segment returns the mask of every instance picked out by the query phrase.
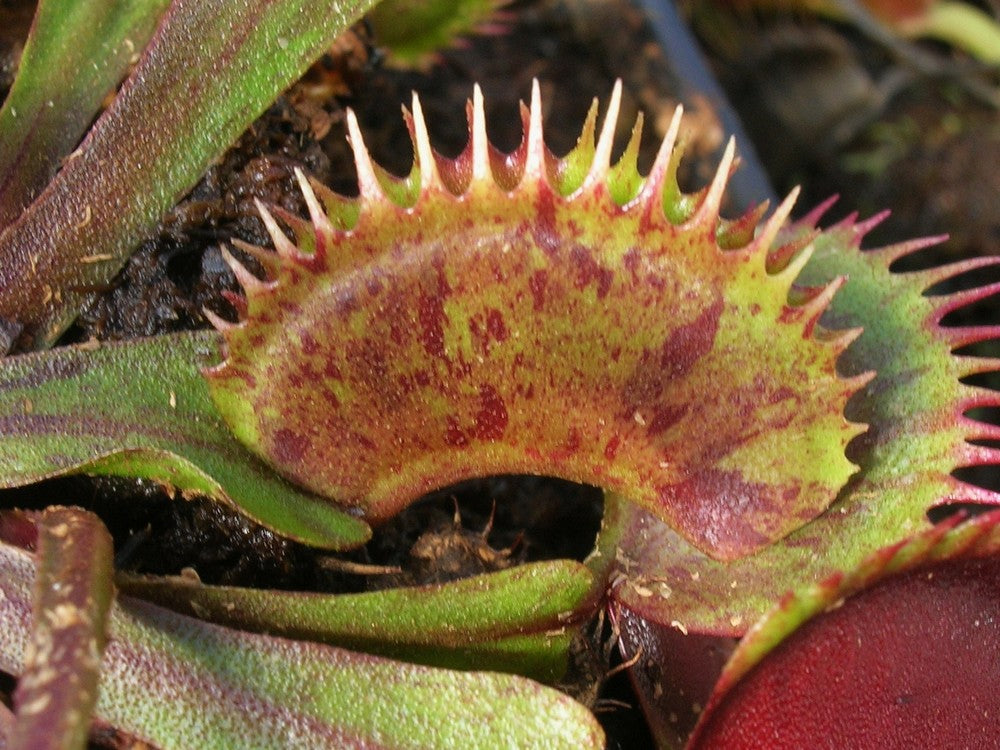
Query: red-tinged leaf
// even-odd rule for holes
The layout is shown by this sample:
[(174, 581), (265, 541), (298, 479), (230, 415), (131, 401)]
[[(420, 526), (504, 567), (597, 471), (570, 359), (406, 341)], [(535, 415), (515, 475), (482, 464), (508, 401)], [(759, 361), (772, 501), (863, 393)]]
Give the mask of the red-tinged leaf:
[(278, 254), (250, 248), (270, 272), (262, 281), (232, 261), (247, 294), (245, 319), (236, 325), (220, 324), (227, 341), (227, 359), (207, 373), (215, 402), (237, 437), (286, 477), (378, 521), (389, 517), (424, 493), (462, 479), (498, 473), (548, 474), (616, 490), (664, 519), (694, 546), (713, 558), (732, 559), (760, 550), (823, 511), (854, 470), (843, 449), (862, 428), (844, 418), (844, 405), (865, 377), (839, 378), (834, 367), (842, 344), (814, 324), (840, 281), (800, 305), (789, 300), (789, 289), (807, 252), (773, 270), (768, 257), (791, 200), (754, 237), (752, 221), (736, 230), (717, 216), (733, 153), (727, 156), (710, 188), (697, 197), (680, 195), (673, 176), (681, 153), (673, 149), (679, 115), (648, 180), (639, 178), (633, 164), (609, 168), (620, 88), (596, 146), (591, 119), (577, 150), (561, 161), (547, 153), (542, 140), (541, 107), (536, 88), (522, 147), (502, 161), (488, 145), (480, 94), (470, 110), (470, 146), (454, 161), (434, 154), (414, 100), (416, 168), (407, 180), (389, 179), (371, 164), (352, 115), (351, 134), (360, 180), (360, 197), (353, 202), (319, 188), (325, 208), (302, 180), (314, 224), (293, 220), (298, 247), (265, 214)]
[[(313, 748), (319, 747), (441, 750), (445, 748), (493, 750), (498, 747), (580, 750), (603, 748), (604, 734), (588, 710), (561, 693), (520, 677), (492, 673), (458, 672), (405, 664), (322, 645), (241, 632), (205, 623), (138, 600), (123, 598), (111, 607), (108, 643), (103, 660), (100, 695), (95, 714), (98, 721), (154, 746), (217, 749)], [(0, 668), (16, 675), (22, 670), (29, 633), (30, 594), (36, 566), (28, 552), (0, 543)]]
[(511, 672), (550, 682), (560, 679), (566, 670), (569, 645), (578, 623), (594, 612), (592, 577), (583, 565), (570, 561), (555, 561), (530, 564), (444, 584), (358, 594), (332, 595), (205, 586), (185, 578), (118, 577), (124, 591), (203, 619), (242, 629), (314, 641), (431, 666)]
[(735, 639), (687, 632), (680, 623), (664, 626), (641, 617), (616, 601), (611, 612), (619, 634), (619, 646), (624, 663), (631, 664), (628, 670), (650, 731), (661, 750), (683, 747), (694, 728), (713, 691), (716, 682), (737, 643)]
[(37, 574), (33, 597), (31, 630), (23, 668), (14, 697), (17, 722), (7, 741), (7, 747), (13, 750), (69, 750), (86, 747), (91, 714), (97, 699), (101, 657), (107, 639), (106, 620), (113, 596), (112, 545), (110, 536), (98, 518), (82, 510), (69, 508), (50, 508), (40, 514), (38, 521), (39, 540)]
[(94, 286), (108, 283), (159, 217), (187, 191), (210, 164), (270, 102), (327, 48), (332, 39), (372, 4), (373, 0), (338, 0), (310, 5), (306, 13), (300, 1), (236, 2), (229, 0), (173, 0), (149, 46), (109, 109), (99, 119), (76, 153), (40, 196), (0, 237), (0, 318), (23, 326), (21, 346), (40, 348), (52, 342), (76, 314)]
[(28, 512), (15, 510), (4, 510), (0, 515), (0, 541), (13, 545), (32, 552), (37, 550), (38, 538), (38, 528), (34, 514)]
[(216, 413), (197, 366), (218, 357), (218, 336), (206, 331), (111, 345), (72, 347), (0, 360), (0, 487), (15, 487), (71, 472), (150, 478), (187, 493), (199, 493), (234, 505), (255, 521), (308, 544), (333, 548), (359, 546), (371, 536), (367, 525), (337, 509), (334, 505), (289, 485), (238, 444)]
[[(848, 403), (847, 416), (870, 427), (849, 445), (848, 456), (861, 467), (826, 513), (754, 556), (720, 565), (697, 550), (659, 519), (610, 496), (605, 506), (619, 506), (608, 517), (600, 547), (608, 559), (620, 558), (612, 574), (625, 577), (612, 594), (633, 612), (663, 625), (679, 621), (691, 632), (739, 636), (786, 591), (804, 580), (819, 580), (838, 570), (851, 570), (873, 551), (927, 527), (926, 513), (931, 507), (965, 502), (996, 506), (1000, 496), (961, 482), (951, 474), (961, 466), (998, 464), (998, 453), (968, 444), (970, 440), (989, 439), (996, 429), (963, 415), (973, 406), (1000, 405), (1000, 394), (961, 383), (968, 374), (1000, 369), (1000, 361), (953, 355), (954, 347), (991, 337), (992, 327), (952, 329), (940, 324), (944, 314), (972, 303), (994, 291), (988, 286), (949, 296), (929, 296), (924, 292), (941, 281), (976, 268), (998, 264), (992, 258), (910, 273), (890, 273), (890, 263), (934, 242), (928, 239), (865, 252), (858, 249), (863, 236), (874, 224), (848, 220), (818, 234), (813, 241), (814, 251), (798, 282), (811, 287), (844, 276), (849, 277), (821, 320), (830, 327), (864, 329), (838, 359), (839, 370), (849, 376), (875, 369), (877, 376)], [(647, 580), (662, 580), (672, 588), (670, 599), (637, 596), (629, 580), (644, 588)], [(812, 231), (813, 215), (805, 223), (789, 227), (783, 237), (790, 240)], [(792, 443), (781, 450), (798, 450)]]
[(4, 704), (0, 701), (0, 750), (8, 750), (8, 740), (13, 731), (15, 723), (15, 718), (13, 712)]
[(148, 42), (169, 0), (40, 0), (18, 66), (17, 75), (0, 112), (0, 229), (9, 225), (38, 194), (79, 141), (106, 96), (112, 93)]
[(831, 577), (820, 585), (786, 598), (749, 632), (728, 663), (689, 748), (757, 748), (764, 737), (769, 749), (827, 746), (856, 748), (913, 747), (990, 747), (996, 745), (1000, 695), (996, 688), (1000, 678), (1000, 513), (991, 513), (956, 527), (949, 521), (906, 542), (877, 552), (855, 571)]

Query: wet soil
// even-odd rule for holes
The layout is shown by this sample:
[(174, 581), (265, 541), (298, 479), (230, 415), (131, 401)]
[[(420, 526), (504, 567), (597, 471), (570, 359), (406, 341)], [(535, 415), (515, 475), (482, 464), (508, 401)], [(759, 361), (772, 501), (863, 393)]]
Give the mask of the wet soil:
[[(356, 110), (374, 159), (399, 175), (408, 171), (412, 156), (400, 109), (418, 91), (435, 147), (455, 156), (466, 143), (465, 102), (477, 81), (485, 91), (490, 137), (499, 148), (511, 151), (521, 139), (519, 101), (528, 98), (533, 77), (541, 81), (548, 146), (560, 154), (573, 146), (593, 97), (606, 98), (617, 76), (626, 82), (619, 149), (639, 109), (647, 114), (640, 167), (648, 165), (679, 97), (662, 49), (634, 7), (625, 3), (541, 2), (518, 2), (508, 8), (508, 34), (477, 37), (443, 54), (424, 72), (390, 66), (370, 29), (361, 25), (344, 37), (306, 77), (270, 107), (143, 244), (111, 288), (85, 311), (64, 342), (123, 339), (207, 326), (203, 308), (232, 319), (234, 312), (222, 293), (238, 289), (219, 249), (234, 238), (268, 245), (253, 204), (254, 197), (301, 214), (304, 210), (292, 173), (297, 166), (342, 193), (355, 191), (353, 166), (345, 138), (345, 107)], [(800, 182), (805, 185), (804, 208), (835, 192), (844, 195), (838, 215), (857, 208), (867, 215), (889, 205), (896, 211), (880, 230), (880, 242), (947, 231), (954, 235), (945, 252), (957, 256), (995, 252), (1000, 245), (1000, 118), (968, 93), (956, 76), (920, 77), (884, 50), (849, 29), (809, 21), (711, 15), (691, 11), (715, 70), (731, 95), (779, 193)], [(591, 548), (601, 519), (598, 491), (549, 478), (503, 477), (471, 482), (435, 493), (386, 525), (364, 549), (333, 559), (284, 540), (207, 501), (173, 501), (151, 483), (72, 478), (6, 494), (3, 504), (40, 507), (56, 498), (98, 510), (114, 535), (119, 567), (163, 575), (193, 568), (205, 582), (305, 590), (350, 591), (451, 579), (530, 560), (585, 556)], [(688, 188), (705, 183), (724, 137), (714, 108), (696, 101), (688, 117), (693, 133), (682, 179)], [(31, 2), (0, 9), (0, 87), (9, 82)], [(650, 747), (636, 709), (618, 708), (602, 714), (614, 748)], [(360, 575), (346, 571), (344, 563), (396, 568), (392, 574)], [(632, 703), (620, 677), (610, 696)], [(600, 675), (589, 674), (576, 687), (584, 692)]]

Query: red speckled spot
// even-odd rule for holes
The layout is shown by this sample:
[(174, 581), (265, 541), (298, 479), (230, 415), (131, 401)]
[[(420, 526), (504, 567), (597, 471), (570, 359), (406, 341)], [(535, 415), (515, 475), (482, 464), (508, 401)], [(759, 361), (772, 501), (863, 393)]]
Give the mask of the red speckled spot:
[(661, 434), (680, 421), (687, 413), (689, 409), (686, 404), (655, 408), (652, 417), (649, 421), (647, 431), (650, 436), (653, 436)]
[(417, 303), (419, 320), (421, 330), (420, 339), (425, 351), (432, 357), (445, 358), (444, 339), (444, 326), (445, 314), (442, 300), (440, 296), (421, 295)]
[(546, 289), (548, 282), (548, 273), (542, 269), (534, 272), (528, 280), (528, 284), (533, 297), (533, 309), (536, 313), (542, 311), (545, 305), (546, 295)]
[(444, 302), (451, 292), (444, 270), (444, 264), (440, 257), (436, 257), (432, 262), (434, 273), (433, 281), (426, 286), (434, 287), (432, 291), (425, 288), (419, 295), (417, 302), (418, 315), (421, 332), (420, 339), (425, 350), (432, 357), (445, 358), (444, 333), (446, 321), (446, 314), (444, 308)]
[(657, 487), (660, 501), (667, 507), (681, 509), (679, 517), (683, 519), (685, 530), (715, 549), (724, 550), (739, 549), (760, 544), (764, 536), (746, 523), (748, 518), (757, 518), (772, 505), (776, 512), (780, 510), (779, 497), (784, 489), (749, 482), (738, 472), (705, 468), (682, 482)]
[(287, 429), (278, 429), (273, 434), (272, 443), (274, 455), (281, 461), (287, 464), (300, 464), (311, 446), (308, 437)]
[(300, 334), (303, 353), (310, 356), (314, 355), (320, 351), (320, 345), (312, 335), (308, 332), (303, 332)]
[(607, 442), (604, 451), (604, 456), (609, 461), (613, 461), (617, 455), (620, 446), (621, 440), (620, 436), (616, 435)]
[(724, 303), (720, 300), (704, 310), (696, 319), (673, 330), (661, 346), (658, 353), (644, 351), (629, 378), (625, 381), (621, 398), (624, 405), (623, 416), (629, 419), (636, 410), (646, 408), (660, 408), (656, 403), (672, 381), (683, 378), (701, 357), (705, 356), (712, 348)]
[(806, 748), (851, 748), (855, 750), (894, 748), (994, 748), (1000, 746), (1000, 607), (1000, 558), (952, 561), (887, 579), (802, 626), (762, 661), (709, 711), (692, 747), (734, 750), (766, 747), (775, 750)]
[(480, 408), (475, 418), (475, 436), (482, 440), (498, 440), (502, 438), (508, 423), (508, 413), (503, 399), (494, 387), (484, 384), (479, 387)]
[(556, 222), (555, 199), (551, 186), (540, 183), (536, 204), (536, 219), (531, 228), (532, 238), (534, 242), (545, 254), (554, 259), (558, 256), (563, 243), (563, 238)]
[(724, 308), (724, 302), (719, 298), (710, 306), (704, 309), (694, 321), (675, 328), (661, 347), (660, 358), (661, 365), (670, 378), (679, 378), (685, 376), (699, 359), (704, 356), (711, 350), (717, 333), (719, 321)]
[(587, 247), (577, 246), (572, 249), (570, 256), (576, 270), (576, 276), (575, 285), (577, 289), (582, 289), (592, 284), (597, 284), (597, 299), (603, 299), (610, 290), (614, 275), (611, 270), (602, 266), (596, 262), (591, 251)]
[(498, 310), (492, 308), (487, 311), (486, 323), (487, 331), (492, 338), (499, 342), (507, 341), (509, 334), (502, 313)]
[(444, 438), (446, 444), (453, 447), (464, 447), (469, 444), (469, 440), (465, 433), (461, 428), (457, 419), (450, 415), (447, 419), (447, 425)]

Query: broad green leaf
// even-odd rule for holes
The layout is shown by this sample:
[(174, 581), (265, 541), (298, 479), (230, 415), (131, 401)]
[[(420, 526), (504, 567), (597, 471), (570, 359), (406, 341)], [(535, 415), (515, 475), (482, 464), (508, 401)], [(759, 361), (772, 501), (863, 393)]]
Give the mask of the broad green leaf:
[(551, 682), (561, 678), (567, 665), (568, 647), (577, 623), (588, 615), (597, 603), (587, 601), (593, 579), (585, 567), (569, 560), (536, 563), (444, 584), (357, 594), (334, 595), (207, 586), (184, 578), (119, 577), (119, 585), (126, 592), (204, 619), (233, 627), (323, 643), (434, 666), (513, 672)]
[[(458, 672), (405, 664), (323, 645), (241, 632), (206, 623), (124, 596), (111, 608), (109, 630), (111, 636), (104, 655), (97, 718), (137, 738), (163, 748), (245, 749), (330, 747), (444, 750), (448, 748), (494, 750), (501, 747), (578, 750), (603, 748), (604, 736), (595, 719), (584, 707), (559, 692), (520, 677), (482, 672)], [(29, 632), (31, 590), (36, 566), (28, 552), (0, 543), (0, 669), (16, 675), (22, 670)]]
[(29, 648), (14, 697), (17, 719), (6, 746), (7, 750), (68, 750), (85, 747), (90, 727), (90, 716), (97, 699), (101, 656), (107, 640), (106, 622), (113, 595), (112, 546), (110, 535), (97, 517), (78, 508), (48, 508), (38, 516), (38, 566), (33, 598)]
[(31, 206), (0, 235), (0, 319), (24, 326), (20, 345), (39, 349), (51, 343), (74, 317), (94, 286), (108, 283), (161, 215), (191, 187), (214, 159), (355, 19), (371, 5), (374, 0), (333, 0), (304, 7), (299, 1), (237, 2), (230, 0), (173, 0), (144, 55), (114, 101), (91, 130), (72, 159)]
[(64, 348), (0, 360), (0, 487), (13, 487), (68, 473), (86, 473), (149, 478), (188, 493), (199, 493), (231, 503), (256, 521), (287, 536), (312, 545), (335, 548), (364, 544), (370, 533), (367, 525), (328, 502), (290, 486), (234, 441), (215, 410), (198, 367), (219, 359), (219, 336), (206, 332), (180, 334), (127, 343)]
[(0, 229), (9, 225), (34, 198), (77, 144), (105, 97), (112, 93), (147, 44), (169, 0), (40, 0), (20, 61), (16, 78), (0, 113)]

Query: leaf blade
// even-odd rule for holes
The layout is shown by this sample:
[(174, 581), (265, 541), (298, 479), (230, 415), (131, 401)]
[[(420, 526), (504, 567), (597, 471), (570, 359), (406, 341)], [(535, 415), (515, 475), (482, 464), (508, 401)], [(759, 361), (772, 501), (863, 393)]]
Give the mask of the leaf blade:
[(7, 226), (31, 202), (79, 140), (105, 97), (123, 78), (137, 51), (145, 47), (170, 0), (130, 0), (126, 2), (103, 0), (41, 0), (18, 67), (17, 75), (0, 112), (0, 228)]
[(592, 576), (582, 564), (564, 560), (517, 566), (511, 569), (437, 585), (394, 589), (358, 594), (332, 595), (208, 586), (183, 578), (118, 577), (122, 590), (187, 614), (230, 627), (319, 642), (428, 665), (511, 672), (547, 681), (559, 680), (566, 668), (567, 651), (574, 625), (593, 609)]
[(22, 324), (21, 345), (37, 349), (52, 343), (88, 298), (86, 290), (108, 282), (161, 215), (189, 189), (212, 161), (255, 117), (321, 53), (327, 44), (375, 0), (339, 0), (302, 12), (300, 2), (277, 0), (265, 3), (234, 3), (223, 0), (174, 0), (133, 74), (80, 146), (79, 153), (25, 212), (0, 235), (0, 318)]
[[(111, 608), (111, 638), (105, 656), (97, 717), (137, 737), (158, 745), (212, 748), (252, 748), (333, 746), (347, 748), (492, 748), (506, 746), (576, 750), (603, 747), (603, 734), (590, 712), (562, 694), (522, 678), (489, 673), (461, 673), (403, 664), (320, 645), (244, 633), (200, 622), (144, 602), (123, 598)], [(16, 646), (28, 638), (24, 615), (30, 607), (30, 589), (35, 573), (31, 557), (23, 551), (0, 543), (0, 666), (17, 674), (22, 664)]]
[(216, 414), (198, 366), (218, 357), (218, 338), (212, 333), (200, 332), (160, 337), (141, 341), (92, 347), (72, 347), (0, 360), (0, 487), (20, 486), (66, 473), (91, 473), (150, 478), (185, 491), (204, 493), (220, 501), (229, 502), (261, 524), (308, 544), (338, 548), (362, 545), (370, 533), (368, 526), (331, 503), (301, 491), (280, 479), (237, 443)]
[(17, 721), (6, 746), (11, 750), (67, 750), (86, 747), (90, 723), (89, 718), (97, 699), (101, 656), (107, 640), (106, 622), (113, 597), (112, 552), (111, 537), (97, 517), (75, 508), (48, 508), (38, 518), (38, 570), (33, 605), (32, 645), (15, 694)]

